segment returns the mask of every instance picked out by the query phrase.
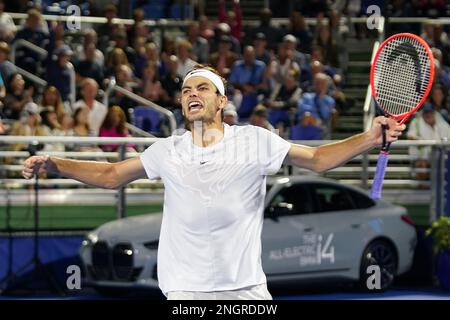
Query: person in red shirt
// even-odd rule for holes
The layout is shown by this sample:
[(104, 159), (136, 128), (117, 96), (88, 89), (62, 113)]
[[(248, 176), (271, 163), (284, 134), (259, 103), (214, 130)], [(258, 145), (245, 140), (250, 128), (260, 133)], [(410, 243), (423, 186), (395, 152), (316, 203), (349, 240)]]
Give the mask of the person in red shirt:
[(224, 22), (228, 24), (231, 29), (230, 34), (241, 42), (242, 36), (242, 14), (240, 6), (240, 0), (233, 0), (233, 5), (234, 11), (226, 11), (225, 4), (225, 0), (219, 0), (219, 22)]

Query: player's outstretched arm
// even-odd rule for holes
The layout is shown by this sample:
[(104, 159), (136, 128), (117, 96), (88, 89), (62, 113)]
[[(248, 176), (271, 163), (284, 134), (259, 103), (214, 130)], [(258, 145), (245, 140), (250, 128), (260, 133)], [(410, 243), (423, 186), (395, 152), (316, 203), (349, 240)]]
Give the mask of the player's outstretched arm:
[(392, 119), (381, 116), (374, 118), (371, 129), (363, 133), (358, 134), (341, 141), (334, 143), (327, 144), (317, 147), (310, 147), (296, 144), (292, 144), (292, 146), (288, 153), (288, 159), (290, 163), (296, 166), (306, 168), (316, 172), (323, 172), (339, 166), (343, 164), (352, 158), (382, 143), (382, 134), (381, 125), (383, 124), (388, 126), (386, 133), (387, 142), (395, 142), (405, 128), (405, 125), (398, 125), (396, 121)]
[(35, 174), (41, 171), (58, 174), (68, 178), (71, 178), (90, 185), (103, 188), (114, 189), (122, 186), (134, 180), (146, 177), (146, 174), (139, 157), (128, 159), (120, 162), (114, 163), (91, 161), (83, 161), (44, 156), (32, 156), (24, 161), (23, 166), (22, 174), (24, 178), (28, 179), (32, 178)]

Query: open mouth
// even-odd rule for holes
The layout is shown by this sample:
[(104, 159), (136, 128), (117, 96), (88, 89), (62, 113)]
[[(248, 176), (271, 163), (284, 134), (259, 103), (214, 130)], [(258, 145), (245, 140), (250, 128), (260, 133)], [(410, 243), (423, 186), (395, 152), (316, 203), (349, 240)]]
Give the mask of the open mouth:
[(188, 108), (189, 112), (196, 112), (200, 111), (203, 107), (200, 102), (196, 101), (193, 101), (189, 103)]

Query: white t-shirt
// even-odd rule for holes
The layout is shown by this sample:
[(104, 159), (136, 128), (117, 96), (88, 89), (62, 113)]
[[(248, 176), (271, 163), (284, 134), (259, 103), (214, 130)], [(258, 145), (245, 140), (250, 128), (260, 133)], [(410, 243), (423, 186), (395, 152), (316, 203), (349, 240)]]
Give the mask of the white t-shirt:
[(290, 148), (291, 144), (270, 131), (250, 125), (242, 126), (229, 126), (224, 123), (224, 136), (220, 142), (205, 148), (199, 147), (193, 144), (191, 132), (187, 131), (181, 136), (173, 136), (159, 140), (146, 149), (140, 157), (149, 179), (162, 178), (165, 188), (164, 211), (158, 251), (158, 274), (159, 286), (165, 295), (171, 291), (200, 291), (204, 292), (232, 290), (265, 283), (266, 279), (261, 262), (261, 234), (263, 222), (264, 199), (266, 191), (266, 175), (273, 174), (279, 170)]

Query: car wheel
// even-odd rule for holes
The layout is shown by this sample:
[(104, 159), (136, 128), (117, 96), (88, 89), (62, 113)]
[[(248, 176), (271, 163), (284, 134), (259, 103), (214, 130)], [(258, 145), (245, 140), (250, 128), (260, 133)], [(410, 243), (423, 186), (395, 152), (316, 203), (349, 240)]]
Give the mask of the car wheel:
[[(360, 272), (360, 286), (363, 290), (372, 291), (384, 291), (392, 285), (397, 269), (397, 255), (394, 247), (388, 242), (381, 240), (375, 240), (368, 245), (364, 251), (361, 259)], [(377, 276), (377, 270), (379, 270), (379, 279), (373, 278)], [(375, 266), (372, 268), (368, 268), (371, 266)]]

